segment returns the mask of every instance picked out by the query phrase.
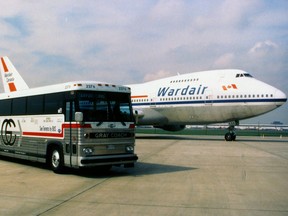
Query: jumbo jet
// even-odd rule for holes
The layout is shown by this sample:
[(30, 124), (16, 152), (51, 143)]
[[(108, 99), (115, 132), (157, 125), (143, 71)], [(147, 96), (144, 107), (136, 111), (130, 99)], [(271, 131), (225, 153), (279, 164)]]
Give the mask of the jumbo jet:
[(225, 135), (225, 140), (230, 141), (237, 139), (234, 127), (239, 124), (239, 120), (241, 120), (257, 116), (271, 111), (282, 105), (286, 102), (287, 98), (283, 92), (276, 88), (252, 77), (252, 75), (242, 70), (230, 69), (225, 70), (217, 70), (197, 72), (174, 76), (144, 83), (140, 84), (128, 85), (131, 89), (132, 95), (132, 103), (137, 125), (152, 125), (157, 128), (161, 128), (168, 131), (178, 131), (184, 129), (186, 125), (220, 123), (229, 122), (229, 126), (228, 131)]
[[(169, 131), (176, 131), (183, 130), (186, 125), (201, 124), (207, 124), (229, 122), (229, 126), (228, 131), (225, 135), (225, 140), (229, 141), (236, 140), (236, 135), (234, 128), (241, 120), (257, 116), (271, 111), (284, 104), (287, 99), (286, 95), (278, 89), (254, 78), (248, 73), (242, 70), (230, 69), (228, 70), (217, 70), (197, 72), (174, 76), (144, 83), (138, 84), (128, 85), (131, 89), (131, 96), (134, 114), (137, 125), (149, 125)], [(29, 88), (25, 82), (11, 62), (7, 57), (1, 57), (1, 71), (3, 84), (5, 92), (17, 91)]]

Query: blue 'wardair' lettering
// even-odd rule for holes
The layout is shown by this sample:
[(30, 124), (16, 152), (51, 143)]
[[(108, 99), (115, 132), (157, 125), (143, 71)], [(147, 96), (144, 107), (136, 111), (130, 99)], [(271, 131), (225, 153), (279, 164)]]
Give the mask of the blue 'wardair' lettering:
[(200, 85), (197, 87), (190, 87), (190, 85), (186, 86), (188, 87), (182, 88), (173, 88), (167, 87), (159, 88), (158, 93), (158, 97), (163, 96), (163, 97), (167, 95), (168, 96), (178, 96), (195, 95), (202, 95), (204, 94), (206, 89), (209, 87)]

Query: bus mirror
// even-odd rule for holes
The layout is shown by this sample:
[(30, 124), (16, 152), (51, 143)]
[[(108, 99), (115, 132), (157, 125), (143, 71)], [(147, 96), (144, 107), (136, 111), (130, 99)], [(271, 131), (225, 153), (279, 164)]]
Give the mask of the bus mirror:
[(59, 108), (58, 110), (58, 114), (61, 114), (62, 112), (62, 108)]
[(83, 113), (81, 112), (75, 112), (75, 121), (78, 122), (82, 122), (83, 120)]

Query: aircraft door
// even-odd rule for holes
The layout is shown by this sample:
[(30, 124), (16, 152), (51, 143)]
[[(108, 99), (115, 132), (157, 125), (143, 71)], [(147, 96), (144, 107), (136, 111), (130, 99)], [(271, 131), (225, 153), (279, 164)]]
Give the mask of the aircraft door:
[(155, 108), (156, 106), (157, 98), (155, 97), (156, 98), (152, 98), (150, 102), (150, 108)]
[(213, 105), (213, 94), (212, 90), (207, 90), (205, 93), (204, 98), (205, 96), (204, 101), (205, 99), (205, 105)]

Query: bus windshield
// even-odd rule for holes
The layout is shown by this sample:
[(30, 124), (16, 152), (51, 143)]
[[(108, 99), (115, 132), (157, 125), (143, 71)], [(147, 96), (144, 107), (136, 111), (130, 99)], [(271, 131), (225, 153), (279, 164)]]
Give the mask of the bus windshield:
[(97, 122), (107, 122), (105, 121), (112, 122), (110, 121), (117, 122), (132, 122), (134, 121), (130, 99), (130, 94), (125, 93), (109, 92), (99, 92), (83, 91), (79, 91), (77, 95), (76, 110), (83, 113), (84, 121)]

